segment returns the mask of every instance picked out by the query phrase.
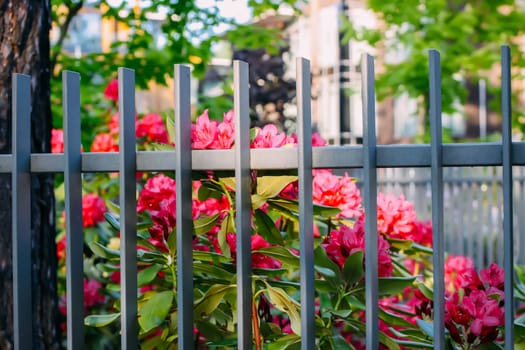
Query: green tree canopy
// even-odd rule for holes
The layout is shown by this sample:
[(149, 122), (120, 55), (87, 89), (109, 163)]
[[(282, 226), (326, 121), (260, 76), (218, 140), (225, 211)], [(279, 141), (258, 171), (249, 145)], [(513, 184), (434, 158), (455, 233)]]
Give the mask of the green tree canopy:
[[(150, 81), (163, 84), (173, 75), (173, 65), (177, 63), (192, 64), (194, 74), (198, 77), (202, 77), (212, 57), (212, 46), (218, 41), (227, 39), (237, 49), (265, 47), (271, 53), (280, 47), (281, 40), (277, 29), (264, 28), (249, 24), (237, 23), (234, 19), (225, 17), (220, 13), (217, 2), (210, 6), (199, 5), (199, 1), (189, 0), (123, 1), (53, 0), (52, 4), (54, 28), (58, 34), (51, 53), (51, 67), (54, 77), (57, 78), (63, 68), (81, 72), (82, 104), (84, 111), (94, 118), (91, 122), (84, 117), (83, 123), (99, 124), (95, 116), (101, 112), (93, 103), (100, 104), (104, 84), (116, 76), (117, 67), (127, 67), (135, 70), (137, 87), (145, 89)], [(64, 49), (65, 40), (69, 35), (72, 23), (86, 7), (100, 11), (103, 19), (127, 34), (122, 37), (111, 39), (111, 46), (105, 50), (79, 55)], [(295, 11), (298, 0), (249, 0), (247, 4), (253, 15), (257, 16), (268, 10), (277, 9), (284, 4), (290, 5)], [(61, 96), (61, 79), (54, 79), (52, 84), (55, 125), (60, 125), (61, 108), (59, 103)], [(226, 32), (218, 30), (221, 28), (228, 28)]]
[[(375, 47), (384, 48), (387, 52), (391, 50), (402, 50), (407, 53), (406, 58), (397, 63), (385, 63), (385, 69), (377, 78), (377, 93), (379, 98), (407, 93), (412, 97), (422, 99), (426, 111), (428, 111), (428, 49), (433, 48), (441, 51), (442, 79), (442, 100), (444, 113), (455, 112), (455, 102), (466, 103), (468, 92), (464, 84), (469, 81), (474, 82), (481, 78), (488, 78), (488, 91), (494, 95), (492, 109), (499, 112), (500, 92), (499, 84), (489, 84), (494, 80), (494, 76), (499, 77), (500, 46), (507, 43), (511, 47), (513, 67), (525, 67), (522, 47), (525, 18), (525, 8), (513, 0), (492, 0), (488, 1), (470, 0), (368, 0), (367, 5), (377, 16), (380, 22), (377, 29), (358, 28), (346, 19), (344, 27), (345, 35), (343, 41), (353, 40), (364, 41)], [(518, 109), (514, 108), (514, 126), (525, 130)], [(519, 74), (518, 70), (513, 70), (514, 78)]]

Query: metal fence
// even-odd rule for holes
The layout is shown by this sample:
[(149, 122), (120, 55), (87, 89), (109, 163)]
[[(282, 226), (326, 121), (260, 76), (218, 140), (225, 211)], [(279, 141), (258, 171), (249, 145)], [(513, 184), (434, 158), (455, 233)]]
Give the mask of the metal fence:
[[(470, 256), (478, 269), (485, 268), (494, 262), (502, 267), (504, 258), (503, 249), (503, 233), (502, 229), (503, 209), (503, 184), (502, 180), (503, 170), (501, 166), (478, 166), (474, 167), (447, 167), (443, 169), (444, 197), (444, 220), (445, 250), (448, 254)], [(380, 168), (377, 173), (378, 179), (377, 185), (378, 191), (398, 196), (402, 195), (413, 204), (419, 219), (425, 221), (431, 219), (431, 182), (430, 169), (424, 168)], [(525, 167), (515, 166), (513, 170), (513, 202), (516, 209), (513, 214), (514, 248), (514, 262), (520, 264), (525, 264), (525, 217), (519, 214), (525, 212)], [(361, 169), (352, 169), (347, 172), (359, 181), (363, 176)]]
[[(119, 69), (120, 152), (116, 153), (80, 153), (80, 109), (79, 74), (71, 72), (63, 72), (64, 154), (30, 154), (30, 81), (28, 76), (15, 75), (13, 81), (13, 154), (0, 156), (0, 173), (12, 173), (13, 191), (13, 263), (15, 348), (31, 349), (31, 259), (30, 226), (27, 214), (30, 210), (30, 174), (45, 172), (63, 173), (65, 180), (66, 218), (67, 240), (67, 309), (68, 349), (83, 349), (83, 310), (82, 235), (73, 232), (82, 232), (81, 213), (81, 173), (86, 172), (120, 172), (121, 236), (121, 349), (138, 349), (136, 235), (136, 171), (176, 171), (177, 268), (179, 349), (194, 349), (193, 336), (192, 234), (183, 234), (191, 231), (191, 170), (230, 170), (235, 172), (237, 217), (237, 271), (238, 349), (252, 349), (251, 311), (250, 192), (250, 169), (297, 169), (299, 174), (300, 230), (300, 256), (302, 349), (315, 349), (314, 316), (315, 312), (312, 217), (312, 168), (359, 168), (363, 170), (362, 188), (364, 196), (367, 264), (365, 269), (366, 287), (366, 349), (378, 349), (378, 237), (376, 217), (377, 168), (414, 167), (430, 168), (431, 177), (430, 186), (433, 230), (434, 300), (434, 349), (445, 349), (444, 314), (444, 167), (502, 166), (503, 225), (503, 252), (505, 275), (505, 301), (513, 300), (513, 204), (512, 165), (525, 165), (525, 143), (511, 143), (511, 109), (510, 52), (508, 47), (502, 47), (502, 90), (503, 142), (478, 144), (442, 144), (441, 122), (440, 55), (435, 49), (429, 52), (431, 145), (376, 145), (375, 121), (374, 66), (373, 56), (365, 55), (362, 62), (364, 141), (362, 146), (324, 147), (312, 149), (310, 110), (310, 70), (308, 60), (297, 60), (298, 130), (298, 148), (250, 150), (248, 107), (249, 89), (247, 63), (234, 61), (235, 146), (233, 150), (191, 151), (190, 87), (190, 70), (187, 66), (175, 65), (175, 151), (137, 152), (135, 146), (134, 72), (124, 68)], [(514, 304), (505, 302), (505, 350), (513, 349)]]

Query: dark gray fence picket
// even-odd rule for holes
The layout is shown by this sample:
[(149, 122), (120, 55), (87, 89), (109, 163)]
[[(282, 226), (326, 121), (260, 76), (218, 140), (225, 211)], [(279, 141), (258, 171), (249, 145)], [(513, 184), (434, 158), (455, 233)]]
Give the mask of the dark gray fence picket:
[(119, 158), (120, 194), (119, 198), (120, 210), (120, 224), (121, 284), (121, 346), (123, 350), (138, 349), (137, 295), (137, 248), (136, 225), (137, 218), (136, 209), (136, 145), (135, 122), (135, 78), (134, 71), (126, 68), (119, 68), (118, 72), (119, 108)]
[(252, 350), (252, 285), (251, 276), (252, 272), (251, 263), (251, 187), (250, 164), (250, 141), (249, 98), (248, 64), (240, 61), (234, 61), (234, 101), (235, 143), (234, 152), (235, 156), (236, 216), (237, 278), (238, 348), (244, 350)]
[(32, 287), (31, 222), (30, 218), (31, 206), (31, 178), (30, 167), (31, 145), (31, 107), (30, 76), (15, 73), (12, 78), (13, 83), (12, 106), (13, 129), (12, 146), (13, 151), (12, 174), (12, 231), (13, 273), (14, 331), (14, 338), (15, 350), (32, 349)]
[(379, 295), (378, 288), (378, 244), (377, 219), (377, 153), (375, 120), (376, 116), (375, 111), (375, 77), (374, 60), (371, 55), (363, 55), (362, 60), (362, 88), (363, 110), (363, 173), (364, 192), (363, 196), (365, 213), (367, 213), (365, 217), (365, 253), (367, 261), (365, 266), (366, 324), (366, 349), (378, 349), (379, 345), (378, 302)]
[(175, 121), (176, 165), (175, 169), (176, 183), (176, 204), (177, 264), (177, 268), (178, 344), (180, 349), (194, 349), (193, 294), (193, 246), (192, 223), (192, 188), (191, 169), (192, 165), (191, 148), (191, 128), (190, 71), (189, 67), (175, 64), (174, 81)]
[(80, 92), (80, 75), (75, 72), (64, 71), (62, 75), (63, 83), (63, 108), (64, 116), (63, 120), (64, 140), (64, 180), (66, 227), (66, 271), (67, 311), (67, 349), (84, 349), (84, 328), (83, 321), (84, 315), (83, 252), (84, 239), (83, 234), (82, 203), (81, 155)]
[(311, 78), (309, 61), (299, 58), (296, 60), (297, 76), (296, 81), (298, 113), (297, 117), (298, 129), (298, 145), (297, 149), (298, 159), (299, 212), (300, 216), (300, 226), (299, 230), (300, 248), (301, 318), (301, 350), (313, 350), (315, 346), (315, 313), (314, 262), (312, 183), (312, 141), (311, 118), (311, 91), (310, 82)]
[(513, 182), (512, 159), (511, 107), (511, 79), (510, 48), (507, 46), (502, 46), (501, 51), (501, 76), (502, 98), (502, 146), (503, 168), (503, 206), (504, 210), (503, 221), (504, 257), (504, 296), (505, 304), (504, 308), (505, 328), (505, 349), (510, 350), (514, 348), (514, 296), (513, 292), (514, 284), (514, 252), (513, 219)]
[(433, 264), (434, 270), (433, 274), (434, 310), (434, 348), (440, 350), (445, 350), (444, 314), (444, 235), (443, 224), (444, 220), (443, 215), (443, 169), (441, 107), (441, 79), (440, 56), (436, 50), (429, 50), (429, 57), (430, 111), (431, 135), (431, 177), (432, 199), (432, 221), (433, 243)]

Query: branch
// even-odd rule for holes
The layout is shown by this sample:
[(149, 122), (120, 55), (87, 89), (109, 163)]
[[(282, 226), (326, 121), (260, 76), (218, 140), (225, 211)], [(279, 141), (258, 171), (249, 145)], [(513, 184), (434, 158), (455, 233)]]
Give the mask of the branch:
[(65, 3), (68, 8), (68, 12), (65, 20), (59, 28), (60, 32), (60, 35), (56, 44), (54, 45), (55, 49), (53, 53), (51, 58), (50, 63), (51, 74), (53, 74), (55, 66), (57, 62), (57, 58), (61, 51), (63, 43), (66, 37), (72, 20), (76, 16), (83, 6), (84, 0), (80, 0), (80, 1), (74, 4), (68, 1)]

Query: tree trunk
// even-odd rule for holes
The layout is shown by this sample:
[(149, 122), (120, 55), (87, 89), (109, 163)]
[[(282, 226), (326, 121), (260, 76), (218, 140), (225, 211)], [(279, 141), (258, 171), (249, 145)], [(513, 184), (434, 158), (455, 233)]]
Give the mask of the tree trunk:
[[(32, 152), (49, 152), (52, 123), (50, 104), (49, 33), (51, 20), (49, 0), (0, 0), (0, 153), (11, 153), (11, 121), (12, 73), (23, 73), (31, 76), (32, 108), (32, 125), (31, 142)], [(32, 242), (33, 349), (59, 349), (59, 334), (57, 304), (55, 225), (53, 178), (51, 174), (32, 175), (31, 198), (32, 203), (31, 214)], [(0, 349), (13, 349), (12, 243), (11, 192), (11, 175), (1, 174), (0, 179), (0, 303), (2, 307), (0, 314)]]

